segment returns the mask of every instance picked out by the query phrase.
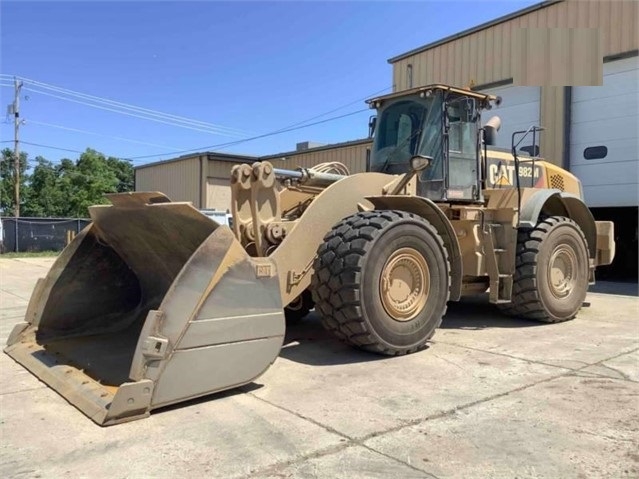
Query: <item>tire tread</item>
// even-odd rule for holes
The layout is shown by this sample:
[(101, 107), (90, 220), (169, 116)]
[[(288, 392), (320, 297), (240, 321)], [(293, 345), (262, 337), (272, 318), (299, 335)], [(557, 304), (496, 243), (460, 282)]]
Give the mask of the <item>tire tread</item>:
[(537, 280), (538, 257), (545, 239), (555, 227), (564, 224), (572, 225), (579, 233), (585, 245), (586, 241), (584, 234), (575, 222), (568, 218), (560, 216), (549, 216), (541, 219), (532, 230), (519, 230), (516, 254), (516, 268), (513, 280), (512, 303), (498, 305), (499, 309), (506, 315), (549, 323), (556, 323), (573, 319), (576, 314), (571, 317), (563, 319), (556, 319), (549, 315), (542, 302)]
[[(360, 287), (358, 276), (361, 272), (365, 259), (376, 239), (390, 224), (402, 219), (410, 219), (421, 222), (439, 242), (449, 274), (446, 301), (448, 301), (450, 285), (450, 269), (447, 251), (441, 238), (434, 227), (421, 217), (407, 212), (395, 210), (374, 211), (359, 212), (341, 221), (325, 236), (323, 244), (319, 248), (314, 264), (314, 272), (311, 283), (311, 289), (316, 308), (320, 315), (324, 327), (339, 339), (361, 349), (390, 356), (408, 354), (423, 349), (441, 323), (441, 318), (431, 334), (416, 346), (411, 348), (390, 348), (380, 342), (371, 331), (362, 313)], [(445, 306), (442, 316), (447, 312)]]

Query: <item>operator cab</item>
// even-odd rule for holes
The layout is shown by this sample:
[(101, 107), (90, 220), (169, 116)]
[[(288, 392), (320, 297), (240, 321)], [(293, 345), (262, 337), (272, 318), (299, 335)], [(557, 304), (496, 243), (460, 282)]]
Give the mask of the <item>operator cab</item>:
[(440, 85), (431, 85), (368, 100), (370, 107), (377, 109), (377, 119), (371, 122), (371, 133), (374, 139), (370, 162), (370, 171), (401, 175), (409, 171), (411, 158), (415, 156), (431, 157), (430, 165), (418, 174), (417, 194), (435, 201), (458, 202), (483, 202), (481, 183), (481, 110), (490, 108), (496, 97), (471, 91)]

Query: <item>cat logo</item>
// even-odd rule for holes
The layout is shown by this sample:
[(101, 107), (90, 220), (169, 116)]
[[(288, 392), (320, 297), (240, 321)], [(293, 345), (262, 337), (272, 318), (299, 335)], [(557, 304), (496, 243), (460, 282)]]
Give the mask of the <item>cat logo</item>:
[[(516, 183), (515, 165), (513, 161), (509, 161), (489, 159), (488, 165), (487, 178), (489, 187), (513, 187)], [(543, 174), (542, 168), (537, 165), (533, 165), (528, 162), (525, 163), (521, 162), (519, 168), (519, 178), (520, 186), (525, 187), (529, 187), (534, 186)]]
[(497, 173), (496, 175), (492, 168), (491, 171), (491, 183), (495, 186), (513, 186), (510, 182), (506, 173), (506, 171), (501, 171), (500, 169), (498, 175)]

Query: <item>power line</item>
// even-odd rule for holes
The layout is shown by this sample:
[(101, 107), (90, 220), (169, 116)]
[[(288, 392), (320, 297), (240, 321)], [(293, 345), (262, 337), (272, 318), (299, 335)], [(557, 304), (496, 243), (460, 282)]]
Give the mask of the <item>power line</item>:
[[(83, 151), (65, 148), (49, 145), (31, 142), (21, 140), (20, 143), (32, 146), (48, 149), (81, 154), (83, 154), (87, 151)], [(129, 161), (124, 158), (115, 157), (110, 155), (105, 155), (105, 156), (117, 159), (123, 161)], [(28, 158), (26, 163), (36, 163), (36, 158)], [(13, 142), (13, 140), (2, 140), (0, 143), (9, 143)], [(59, 164), (60, 159), (59, 161), (51, 160), (47, 160), (54, 164)]]
[(181, 154), (207, 150), (214, 150), (216, 151), (225, 148), (279, 134), (302, 129), (336, 120), (357, 114), (369, 110), (367, 108), (334, 117), (300, 126), (275, 131), (236, 141), (218, 144), (205, 146), (197, 148), (162, 154), (146, 155), (132, 157), (126, 158), (130, 160), (136, 160), (160, 156), (164, 156), (172, 153), (175, 154)]
[(96, 102), (103, 103), (128, 110), (135, 111), (154, 116), (163, 117), (177, 121), (195, 124), (205, 127), (218, 129), (239, 134), (244, 134), (249, 132), (235, 128), (189, 118), (177, 115), (166, 113), (113, 100), (93, 95), (86, 94), (65, 88), (34, 80), (28, 79), (22, 79), (26, 83), (30, 83), (40, 88), (46, 89)]
[(281, 128), (284, 129), (294, 127), (322, 117), (340, 110), (347, 107), (366, 100), (373, 96), (386, 91), (392, 89), (392, 87), (386, 87), (386, 88), (373, 92), (363, 97), (328, 111), (318, 115), (312, 117), (286, 126)]
[[(391, 89), (388, 87), (372, 93), (364, 97), (310, 118), (270, 132), (234, 141), (185, 150), (176, 150), (168, 152), (124, 158), (132, 161), (169, 155), (181, 154), (205, 150), (217, 149), (218, 150), (243, 143), (309, 127), (350, 116), (366, 111), (367, 109), (363, 109), (311, 123), (308, 122), (339, 110), (364, 100), (374, 95)], [(212, 133), (211, 131), (180, 124), (175, 124), (155, 118), (150, 118), (125, 111), (118, 110), (101, 105), (92, 104), (82, 100), (59, 96), (47, 91), (35, 90), (29, 87), (24, 87), (32, 92), (84, 105), (130, 116), (204, 132)], [(50, 90), (68, 91), (77, 98), (90, 97), (102, 100), (103, 104), (125, 105), (131, 109), (147, 110), (154, 113), (181, 118), (176, 115), (164, 114), (150, 110), (121, 103), (99, 97), (95, 97), (33, 80), (24, 79), (35, 84), (45, 85)], [(98, 133), (51, 124), (33, 121), (44, 125), (78, 132), (109, 137)], [(23, 142), (27, 144), (77, 153), (83, 153), (79, 151), (33, 143)], [(157, 146), (159, 145), (118, 137), (110, 137), (122, 140)], [(196, 120), (192, 120), (197, 123), (206, 123)], [(0, 73), (0, 81), (2, 76), (7, 76)]]
[(245, 136), (251, 132), (247, 131), (194, 119), (137, 106), (94, 95), (87, 94), (39, 81), (20, 77), (25, 84), (29, 84), (37, 88), (52, 91), (59, 94), (69, 96), (80, 99), (86, 102), (91, 102), (106, 105), (110, 107), (160, 119), (182, 124), (186, 124), (220, 132), (225, 133), (229, 136), (233, 135), (238, 136)]
[[(133, 157), (114, 157), (123, 160), (130, 161), (134, 163), (139, 160), (154, 157), (163, 156), (171, 154), (180, 154), (213, 149), (218, 150), (231, 146), (271, 136), (282, 133), (298, 130), (343, 118), (367, 111), (369, 109), (363, 109), (308, 124), (279, 131), (275, 131), (249, 138), (215, 145), (211, 145), (198, 148), (191, 149), (152, 155), (145, 155)], [(65, 148), (20, 140), (22, 144), (55, 150), (81, 154), (85, 152), (82, 151)], [(0, 143), (7, 143), (13, 140), (2, 140)]]
[[(117, 157), (120, 159), (133, 161), (148, 158), (173, 154), (180, 154), (213, 149), (219, 150), (231, 146), (271, 136), (278, 134), (302, 129), (336, 120), (367, 111), (369, 109), (362, 109), (356, 111), (333, 117), (312, 123), (279, 131), (274, 131), (249, 138), (235, 141), (185, 150), (180, 150), (172, 152), (167, 152), (159, 154), (137, 156), (133, 157)], [(81, 151), (24, 141), (20, 142), (28, 145), (41, 147), (77, 153), (84, 153)], [(0, 142), (1, 143), (11, 142), (11, 140), (4, 140)]]
[(98, 136), (123, 141), (145, 145), (155, 147), (166, 149), (169, 148), (179, 152), (179, 148), (136, 140), (128, 138), (116, 136), (107, 135), (99, 133), (86, 130), (78, 129), (61, 125), (38, 121), (30, 119), (26, 121), (26, 125), (32, 124), (55, 128), (63, 130)]
[[(343, 118), (367, 111), (369, 109), (362, 109), (356, 111), (333, 117), (305, 125), (289, 128), (285, 130), (271, 132), (245, 139), (224, 143), (185, 150), (181, 150), (172, 152), (167, 152), (159, 154), (137, 156), (133, 157), (117, 157), (120, 159), (132, 161), (154, 157), (163, 156), (171, 154), (181, 154), (214, 149), (219, 150), (231, 146), (287, 132), (294, 131), (325, 123)], [(21, 142), (28, 145), (79, 153), (83, 153), (82, 151), (74, 150), (24, 141)], [(10, 140), (5, 140), (0, 143), (10, 142)]]
[[(168, 119), (182, 123), (185, 122), (193, 126), (202, 126), (206, 128), (213, 128), (217, 131), (225, 130), (229, 134), (219, 133), (223, 136), (233, 136), (244, 132), (238, 129), (226, 127), (183, 117), (176, 115), (163, 113), (157, 111), (120, 102), (93, 95), (86, 94), (65, 88), (30, 79), (22, 78), (22, 80), (38, 87), (90, 101), (98, 102), (104, 104), (159, 118)], [(278, 131), (284, 130), (288, 128), (300, 125), (335, 112), (359, 102), (379, 93), (389, 90), (392, 87), (388, 87), (373, 92), (366, 96), (320, 114), (298, 122), (282, 127)], [(42, 94), (65, 100), (72, 101), (72, 100), (51, 94), (28, 88), (33, 92)], [(87, 103), (81, 103), (79, 100), (74, 102), (94, 107), (112, 111), (114, 110)], [(129, 114), (129, 116), (140, 117), (135, 115)], [(124, 111), (119, 113), (127, 114)], [(196, 131), (202, 131), (197, 128)]]
[(92, 104), (87, 102), (65, 97), (47, 92), (39, 91), (29, 87), (25, 87), (25, 89), (34, 93), (40, 94), (67, 101), (80, 104), (91, 107), (121, 114), (133, 117), (156, 122), (166, 124), (172, 126), (179, 127), (202, 132), (222, 136), (238, 137), (238, 135), (234, 135), (186, 125), (162, 120), (157, 118), (151, 118), (129, 112), (122, 111), (95, 104)]
[(77, 153), (81, 154), (84, 153), (83, 151), (75, 150), (64, 148), (36, 143), (21, 140), (21, 143), (27, 145), (45, 148), (69, 152)]

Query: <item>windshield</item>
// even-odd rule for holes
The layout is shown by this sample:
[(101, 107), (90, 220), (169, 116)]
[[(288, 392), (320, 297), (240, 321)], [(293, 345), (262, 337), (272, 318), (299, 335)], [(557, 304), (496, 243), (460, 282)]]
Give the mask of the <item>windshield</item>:
[(431, 103), (431, 99), (410, 99), (393, 103), (381, 111), (375, 135), (374, 146), (371, 164), (372, 171), (383, 171), (391, 173), (398, 173), (406, 171), (409, 160), (416, 152), (424, 119), (427, 115)]
[[(409, 161), (412, 156), (419, 155), (431, 156), (436, 162), (440, 162), (443, 145), (442, 140), (442, 95), (438, 92), (434, 92), (430, 97), (422, 98), (416, 96), (392, 103), (380, 111), (378, 125), (375, 134), (374, 145), (371, 161), (371, 170), (393, 174), (405, 173), (409, 168)], [(439, 170), (440, 168), (428, 168), (427, 170)], [(431, 180), (435, 171), (430, 171)]]

